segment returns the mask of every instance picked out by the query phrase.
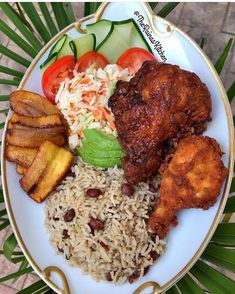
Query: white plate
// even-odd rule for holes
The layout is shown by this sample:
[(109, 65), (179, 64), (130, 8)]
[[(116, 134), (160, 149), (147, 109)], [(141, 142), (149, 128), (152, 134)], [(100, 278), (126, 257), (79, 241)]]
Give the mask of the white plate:
[[(175, 229), (171, 229), (168, 240), (167, 251), (151, 269), (147, 275), (133, 284), (126, 283), (120, 286), (105, 282), (97, 283), (86, 275), (81, 275), (79, 268), (72, 268), (59, 256), (55, 252), (49, 242), (49, 236), (44, 227), (44, 204), (40, 205), (31, 200), (23, 191), (19, 184), (20, 177), (16, 173), (14, 164), (5, 161), (3, 156), (4, 148), (2, 148), (2, 169), (4, 193), (8, 211), (13, 229), (21, 247), (32, 266), (41, 277), (55, 290), (59, 293), (59, 288), (63, 288), (61, 276), (52, 272), (51, 278), (45, 277), (45, 267), (55, 266), (61, 270), (67, 279), (71, 293), (103, 293), (121, 294), (131, 293), (142, 284), (148, 281), (154, 281), (159, 284), (161, 290), (168, 288), (190, 269), (208, 243), (220, 219), (226, 200), (230, 186), (233, 167), (233, 128), (230, 107), (222, 84), (213, 66), (206, 56), (192, 39), (173, 25), (163, 19), (153, 16), (147, 4), (134, 2), (126, 3), (119, 3), (103, 4), (95, 15), (83, 19), (65, 29), (53, 38), (49, 44), (42, 49), (27, 71), (19, 87), (42, 94), (41, 83), (41, 74), (39, 66), (46, 58), (53, 43), (65, 32), (75, 39), (81, 35), (78, 31), (80, 27), (85, 28), (86, 24), (91, 23), (100, 18), (104, 18), (112, 20), (118, 20), (133, 18), (137, 23), (142, 31), (150, 33), (157, 42), (158, 46), (162, 47), (162, 57), (167, 62), (178, 65), (182, 68), (196, 73), (207, 86), (211, 92), (213, 106), (212, 115), (213, 120), (209, 124), (205, 134), (214, 138), (220, 143), (225, 154), (223, 158), (224, 164), (228, 167), (230, 172), (229, 177), (222, 190), (220, 197), (214, 207), (206, 211), (196, 209), (184, 210), (179, 215), (179, 224)], [(157, 57), (161, 60), (159, 55), (144, 32), (145, 36)], [(7, 119), (11, 116), (10, 112)], [(3, 140), (5, 135), (4, 131)]]

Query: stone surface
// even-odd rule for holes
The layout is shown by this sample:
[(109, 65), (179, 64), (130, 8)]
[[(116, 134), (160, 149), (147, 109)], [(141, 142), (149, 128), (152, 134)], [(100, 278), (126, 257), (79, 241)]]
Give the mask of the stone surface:
[(39, 280), (39, 277), (37, 275), (31, 274), (27, 274), (26, 278), (24, 282), (23, 288), (25, 288), (31, 285)]
[(84, 3), (80, 2), (81, 3), (76, 2), (78, 3), (73, 3), (75, 17), (77, 21), (78, 20), (83, 17), (84, 11)]
[(188, 3), (184, 3), (183, 11), (181, 15), (180, 22), (179, 21), (180, 24), (189, 25), (189, 26), (198, 28), (198, 30), (202, 30), (203, 29), (210, 31), (212, 27), (218, 29), (218, 31), (221, 30), (222, 24), (223, 24), (226, 13), (228, 3), (211, 3), (207, 2), (201, 3), (196, 2), (192, 3), (193, 2), (186, 2)]
[[(13, 264), (6, 259), (3, 255), (0, 255), (0, 266), (1, 264), (0, 273), (0, 278), (15, 272), (18, 271), (19, 265), (19, 264), (17, 265)], [(12, 288), (14, 288), (16, 290), (21, 290), (23, 285), (26, 278), (26, 276), (19, 277), (16, 281), (12, 280), (4, 282), (4, 285), (9, 286)], [(1, 290), (0, 293), (2, 293)]]
[(235, 34), (235, 3), (229, 3), (229, 7), (227, 16), (224, 23), (223, 30), (224, 32), (233, 34), (234, 36)]
[[(177, 5), (177, 7), (165, 18), (174, 24), (177, 25), (180, 19), (181, 14), (183, 10), (184, 4), (183, 2), (182, 2)], [(165, 4), (164, 2), (160, 3), (162, 2), (158, 3), (158, 4), (154, 10), (155, 13), (159, 12), (164, 6)]]
[(6, 286), (2, 284), (0, 284), (0, 293), (5, 294), (16, 294), (16, 290), (10, 287)]

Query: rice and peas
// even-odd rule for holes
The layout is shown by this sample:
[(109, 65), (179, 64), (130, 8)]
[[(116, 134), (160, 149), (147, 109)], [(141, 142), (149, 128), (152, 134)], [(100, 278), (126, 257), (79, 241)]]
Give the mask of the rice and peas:
[[(71, 265), (79, 267), (83, 273), (91, 275), (96, 281), (105, 280), (122, 283), (128, 279), (130, 283), (145, 275), (149, 268), (165, 250), (165, 241), (161, 240), (156, 236), (149, 235), (146, 226), (146, 220), (156, 204), (157, 190), (149, 189), (149, 184), (143, 183), (136, 185), (130, 196), (124, 191), (125, 183), (124, 173), (121, 168), (115, 167), (104, 170), (95, 168), (85, 163), (77, 156), (71, 175), (67, 177), (52, 196), (46, 202), (46, 219), (45, 224), (50, 236), (50, 240), (57, 252), (62, 254)], [(72, 150), (82, 141), (84, 128), (97, 128), (116, 136), (116, 132), (112, 114), (108, 108), (108, 100), (114, 89), (116, 82), (120, 79), (128, 81), (131, 77), (127, 69), (123, 70), (116, 65), (107, 65), (104, 70), (91, 67), (84, 73), (75, 72), (72, 80), (68, 79), (62, 82), (56, 98), (57, 105), (70, 125), (69, 143)], [(152, 187), (158, 187), (158, 179), (151, 183)]]

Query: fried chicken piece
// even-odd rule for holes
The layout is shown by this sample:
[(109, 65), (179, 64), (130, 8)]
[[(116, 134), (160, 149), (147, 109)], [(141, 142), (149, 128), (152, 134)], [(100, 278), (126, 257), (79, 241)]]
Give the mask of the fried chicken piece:
[(147, 180), (151, 176), (157, 173), (160, 166), (163, 155), (163, 149), (166, 139), (172, 139), (177, 140), (193, 132), (197, 134), (201, 134), (205, 128), (206, 122), (210, 121), (211, 103), (211, 99), (209, 91), (196, 74), (181, 69), (175, 65), (160, 63), (153, 61), (146, 61), (134, 77), (128, 82), (118, 81), (114, 94), (109, 98), (109, 105), (115, 117), (115, 124), (117, 128), (118, 136), (120, 142), (126, 154), (123, 163), (123, 168), (128, 182), (132, 184)]
[(160, 238), (164, 238), (167, 234), (171, 223), (175, 224), (176, 218), (176, 214), (179, 210), (187, 208), (200, 208), (205, 210), (214, 205), (220, 193), (221, 187), (228, 173), (221, 159), (222, 153), (219, 145), (216, 140), (209, 137), (206, 137), (193, 135), (185, 138), (180, 142), (167, 168), (163, 171), (160, 192), (160, 197), (157, 202), (156, 210), (149, 216), (148, 225), (149, 230), (156, 233)]

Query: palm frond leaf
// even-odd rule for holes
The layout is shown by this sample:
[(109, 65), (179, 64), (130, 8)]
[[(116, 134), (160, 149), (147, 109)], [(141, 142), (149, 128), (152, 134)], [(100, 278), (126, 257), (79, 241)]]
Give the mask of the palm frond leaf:
[(203, 49), (205, 45), (206, 40), (205, 37), (202, 37), (202, 38), (199, 45), (201, 45), (199, 46)]
[(4, 277), (0, 278), (0, 284), (12, 279), (19, 277), (28, 273), (32, 272), (34, 270), (30, 267), (25, 269), (24, 269), (20, 271), (18, 271), (14, 273), (8, 275)]
[(19, 84), (19, 80), (13, 80), (15, 79), (12, 80), (0, 79), (0, 85), (7, 85), (18, 86)]
[(53, 36), (57, 34), (58, 32), (58, 30), (50, 14), (46, 4), (45, 2), (39, 2), (38, 4), (41, 11), (44, 19), (47, 25), (48, 30), (49, 29), (51, 36)]
[(189, 275), (190, 274), (186, 274), (177, 284), (178, 287), (182, 293), (199, 294), (204, 294), (204, 292), (195, 282)]
[(233, 44), (233, 40), (231, 37), (224, 49), (222, 53), (218, 59), (215, 64), (215, 68), (218, 73), (219, 74), (220, 74), (222, 70), (229, 53), (230, 50)]
[(177, 287), (178, 286), (173, 286), (168, 290), (167, 289), (166, 294), (180, 294), (180, 292)]
[[(21, 7), (19, 2), (16, 2), (15, 4), (17, 9), (14, 9), (14, 10), (18, 16), (30, 31), (35, 35), (37, 35), (37, 34), (32, 25), (30, 22), (31, 21), (28, 21), (25, 15), (25, 13)], [(38, 35), (37, 38), (39, 37)]]
[(34, 35), (27, 27), (21, 19), (14, 10), (9, 4), (5, 2), (1, 2), (0, 5), (0, 7), (4, 13), (12, 22), (26, 39), (32, 46), (35, 49), (36, 53), (42, 48), (42, 44), (39, 41)]
[(168, 3), (156, 14), (159, 16), (163, 18), (165, 18), (177, 5), (181, 2), (171, 2), (173, 3)]
[(4, 22), (1, 19), (0, 21), (0, 31), (1, 31), (17, 45), (26, 53), (32, 57), (34, 58), (35, 57), (37, 53), (33, 47), (31, 47), (31, 45), (25, 41), (15, 32)]
[(92, 14), (97, 10), (101, 3), (102, 2), (85, 2), (84, 9), (84, 16), (86, 16)]
[(43, 23), (36, 10), (33, 4), (34, 3), (26, 2), (21, 2), (20, 4), (29, 18), (34, 27), (37, 31), (40, 36), (44, 42), (45, 43), (47, 43), (51, 38), (51, 36), (47, 29)]
[(63, 3), (61, 2), (53, 2), (51, 3), (52, 7), (55, 17), (57, 24), (60, 30), (61, 30), (70, 24), (71, 24), (71, 22), (68, 17), (64, 9)]
[(235, 192), (235, 176), (232, 180), (232, 181), (230, 189), (230, 194)]
[(4, 201), (3, 195), (3, 191), (4, 190), (0, 189), (0, 203), (3, 203)]
[(220, 224), (219, 224), (211, 240), (211, 242), (217, 243), (227, 247), (231, 246), (235, 246), (235, 223), (222, 223)]
[[(26, 257), (23, 256), (22, 260), (21, 261), (20, 267), (19, 267), (18, 271), (21, 271), (27, 268), (29, 264), (28, 259), (27, 261)], [(18, 280), (19, 277), (16, 277), (13, 282), (13, 283), (17, 282), (15, 281)]]
[(12, 257), (12, 255), (14, 251), (18, 244), (16, 239), (13, 233), (6, 239), (6, 240), (3, 245), (3, 252), (5, 257), (10, 261), (11, 261)]
[(234, 293), (235, 289), (235, 282), (218, 271), (214, 269), (206, 263), (199, 260), (190, 271), (195, 278), (199, 280), (201, 284), (207, 288), (211, 293), (216, 294), (221, 294), (223, 293), (230, 294)]
[(63, 7), (68, 19), (70, 23), (72, 23), (76, 21), (72, 6), (70, 2), (63, 2)]
[(214, 264), (222, 267), (233, 272), (235, 272), (235, 251), (232, 249), (223, 248), (223, 247), (215, 245), (216, 244), (209, 244), (206, 249), (203, 253), (201, 257), (202, 258)]
[(44, 281), (40, 280), (38, 281), (26, 288), (18, 292), (17, 294), (34, 294), (38, 293), (37, 291), (41, 290), (43, 288), (50, 289), (45, 283)]
[(6, 67), (0, 65), (0, 72), (3, 73), (14, 76), (15, 77), (17, 77), (21, 79), (23, 77), (24, 73), (19, 71), (14, 70), (10, 68)]
[(157, 6), (159, 2), (148, 2), (148, 3), (150, 6), (153, 11)]
[(0, 101), (8, 101), (9, 99), (9, 95), (0, 95)]
[(231, 196), (233, 197), (229, 197), (224, 210), (224, 213), (231, 213), (235, 212), (235, 196)]
[(17, 54), (13, 51), (7, 48), (1, 44), (0, 45), (0, 53), (1, 53), (6, 56), (20, 64), (26, 67), (26, 68), (29, 67), (29, 66), (31, 62), (28, 60), (27, 60), (19, 55)]
[(227, 93), (228, 98), (231, 103), (233, 99), (234, 99), (235, 95), (235, 94), (235, 80), (228, 90)]
[(0, 209), (0, 217), (7, 215), (7, 213), (6, 209), (2, 209), (1, 211)]
[(0, 231), (1, 231), (10, 225), (10, 223), (8, 219), (4, 219), (2, 222), (1, 224), (0, 222)]
[(5, 122), (1, 123), (0, 124), (0, 129), (4, 128), (5, 124)]
[(1, 111), (0, 109), (0, 113), (4, 113), (6, 116), (8, 114), (9, 110), (10, 109), (2, 109)]

